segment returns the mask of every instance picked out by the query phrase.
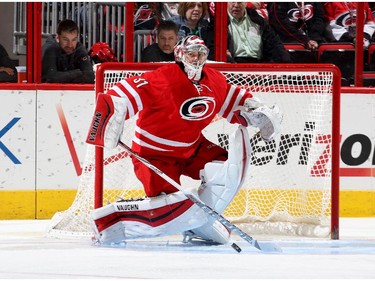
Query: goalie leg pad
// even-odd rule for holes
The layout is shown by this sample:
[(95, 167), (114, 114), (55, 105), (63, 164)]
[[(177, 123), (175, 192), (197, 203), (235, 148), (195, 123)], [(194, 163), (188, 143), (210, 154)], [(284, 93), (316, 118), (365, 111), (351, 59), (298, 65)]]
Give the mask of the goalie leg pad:
[(125, 200), (116, 202), (92, 211), (91, 215), (93, 222), (94, 231), (96, 240), (101, 244), (120, 243), (129, 239), (144, 238), (164, 236), (180, 233), (189, 229), (198, 227), (207, 222), (207, 216), (202, 209), (197, 206), (180, 191), (174, 193), (136, 200)]
[(124, 126), (125, 118), (127, 110), (126, 103), (125, 99), (118, 97), (106, 94), (100, 93), (98, 96), (95, 109), (94, 114), (86, 141), (87, 143), (112, 149), (116, 147), (122, 133)]
[[(249, 165), (251, 149), (249, 137), (246, 127), (240, 126), (230, 138), (229, 143), (228, 160), (224, 162), (220, 161), (207, 163), (201, 173), (203, 183), (199, 189), (198, 193), (201, 200), (217, 212), (221, 214), (230, 203), (238, 192), (244, 182)], [(210, 216), (207, 223), (196, 229), (189, 231), (203, 239), (223, 244), (229, 241), (230, 233), (222, 224)]]
[(240, 125), (236, 132), (230, 136), (229, 143), (228, 159), (224, 162), (220, 161), (212, 162), (207, 163), (201, 172), (202, 184), (198, 192), (200, 199), (216, 211), (221, 214), (230, 203), (238, 192), (244, 182), (249, 165), (250, 159), (251, 149), (249, 136), (246, 128)]

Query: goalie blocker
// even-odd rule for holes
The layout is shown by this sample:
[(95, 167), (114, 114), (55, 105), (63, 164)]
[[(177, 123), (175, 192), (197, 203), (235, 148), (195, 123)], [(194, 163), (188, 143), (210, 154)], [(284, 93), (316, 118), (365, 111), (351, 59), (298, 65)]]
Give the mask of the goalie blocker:
[(99, 93), (97, 99), (93, 117), (89, 130), (86, 142), (93, 145), (104, 147), (111, 149), (115, 148), (117, 146), (124, 127), (125, 118), (126, 114), (126, 104), (125, 99), (111, 95)]

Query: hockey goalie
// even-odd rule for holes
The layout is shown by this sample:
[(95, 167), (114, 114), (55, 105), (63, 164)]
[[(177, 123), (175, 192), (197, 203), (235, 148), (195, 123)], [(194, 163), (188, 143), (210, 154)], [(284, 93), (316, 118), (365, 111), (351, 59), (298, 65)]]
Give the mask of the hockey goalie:
[[(196, 36), (188, 36), (176, 44), (174, 52), (176, 61), (139, 76), (134, 76), (120, 81), (104, 94), (98, 95), (94, 114), (87, 138), (87, 143), (108, 148), (116, 148), (127, 119), (138, 115), (131, 149), (178, 183), (182, 174), (202, 182), (199, 188), (185, 187), (188, 192), (194, 193), (200, 200), (220, 214), (224, 211), (241, 188), (248, 168), (251, 149), (247, 126), (259, 128), (259, 135), (267, 142), (280, 132), (282, 114), (278, 106), (267, 107), (261, 101), (245, 90), (228, 83), (222, 74), (206, 65), (208, 50), (202, 39)], [(131, 239), (163, 236), (181, 233), (186, 241), (198, 239), (211, 243), (224, 244), (229, 241), (230, 233), (227, 228), (204, 211), (173, 186), (133, 156), (134, 172), (143, 185), (146, 198), (135, 200), (121, 200), (92, 211), (92, 216), (96, 240), (99, 244), (118, 243)], [(203, 136), (202, 131), (213, 119), (217, 114), (230, 122), (238, 124), (238, 129), (230, 138), (228, 151), (209, 141)]]

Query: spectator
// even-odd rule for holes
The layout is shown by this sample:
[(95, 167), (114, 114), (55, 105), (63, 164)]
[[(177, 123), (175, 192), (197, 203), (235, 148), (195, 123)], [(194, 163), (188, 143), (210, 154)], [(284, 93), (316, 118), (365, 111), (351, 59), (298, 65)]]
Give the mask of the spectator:
[(178, 15), (178, 2), (166, 2), (162, 3), (163, 7), (161, 13), (162, 19), (165, 20), (170, 20), (171, 17)]
[(368, 2), (369, 6), (370, 9), (373, 16), (374, 18), (375, 16), (375, 2)]
[(206, 45), (210, 50), (208, 58), (209, 60), (213, 60), (214, 56), (214, 37), (213, 20), (206, 20), (209, 18), (208, 9), (208, 2), (179, 2), (178, 7), (178, 15), (171, 18), (177, 25), (179, 30), (178, 33), (179, 40), (180, 40), (188, 35), (196, 35), (203, 39)]
[(17, 71), (5, 48), (0, 44), (0, 82), (17, 82)]
[(247, 2), (247, 7), (250, 8), (255, 8), (260, 15), (268, 22), (268, 17), (269, 19), (268, 12), (268, 8), (267, 10), (268, 3), (266, 2)]
[[(356, 33), (356, 8), (357, 4), (354, 2), (326, 2), (324, 5), (324, 9), (325, 17), (328, 22), (331, 35), (334, 42), (344, 42), (355, 43)], [(364, 48), (368, 47), (372, 39), (375, 29), (375, 20), (370, 8), (367, 2), (365, 2), (364, 5), (365, 16), (364, 21)]]
[(85, 48), (78, 40), (78, 26), (74, 21), (66, 19), (60, 22), (57, 28), (57, 34), (48, 37), (42, 48), (42, 82), (57, 83), (94, 83), (94, 75), (92, 63)]
[(325, 22), (323, 5), (318, 2), (274, 2), (268, 4), (269, 14), (269, 23), (278, 35), (283, 43), (300, 43), (304, 45), (307, 50), (316, 50), (320, 44), (325, 42), (324, 36), (326, 23)]
[(134, 16), (134, 30), (153, 30), (160, 22), (162, 18), (161, 12), (162, 10), (162, 3), (158, 2), (136, 2), (135, 5), (136, 12)]
[(172, 21), (162, 21), (157, 28), (157, 36), (158, 42), (151, 45), (147, 47), (143, 50), (141, 58), (143, 62), (151, 62), (170, 61), (174, 61), (174, 47), (178, 41), (178, 26)]
[(154, 30), (162, 20), (170, 20), (171, 17), (178, 15), (177, 11), (178, 9), (178, 2), (136, 2), (135, 4), (134, 25), (134, 30)]
[(246, 2), (228, 2), (228, 48), (227, 53), (229, 62), (245, 63), (262, 62), (291, 62), (290, 55), (285, 49), (280, 39), (267, 22), (262, 16), (261, 17), (255, 8), (246, 8)]

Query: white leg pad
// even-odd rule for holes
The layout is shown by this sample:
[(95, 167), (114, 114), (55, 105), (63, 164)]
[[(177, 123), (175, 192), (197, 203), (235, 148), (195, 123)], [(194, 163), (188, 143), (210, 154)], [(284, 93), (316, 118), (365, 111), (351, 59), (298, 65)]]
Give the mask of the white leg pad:
[(246, 128), (240, 125), (234, 134), (230, 136), (229, 143), (228, 160), (224, 162), (220, 161), (207, 163), (201, 172), (202, 184), (198, 192), (200, 199), (216, 211), (221, 214), (230, 203), (238, 192), (244, 182), (247, 172), (250, 160), (251, 149), (249, 136)]
[(93, 226), (96, 240), (101, 244), (120, 243), (129, 239), (144, 238), (173, 235), (202, 225), (208, 222), (207, 216), (203, 210), (194, 204), (179, 191), (171, 194), (148, 198), (141, 200), (129, 200), (112, 203), (106, 206), (94, 210), (91, 214), (93, 221)]
[[(198, 193), (201, 200), (216, 211), (221, 214), (233, 199), (240, 189), (245, 179), (249, 164), (251, 151), (250, 141), (246, 127), (240, 126), (230, 138), (229, 142), (228, 161), (219, 161), (207, 163), (201, 173), (201, 177), (203, 183), (199, 189)], [(200, 227), (191, 231), (198, 236), (206, 240), (210, 240), (224, 245), (229, 239), (230, 233), (222, 224), (209, 216), (207, 223)]]

